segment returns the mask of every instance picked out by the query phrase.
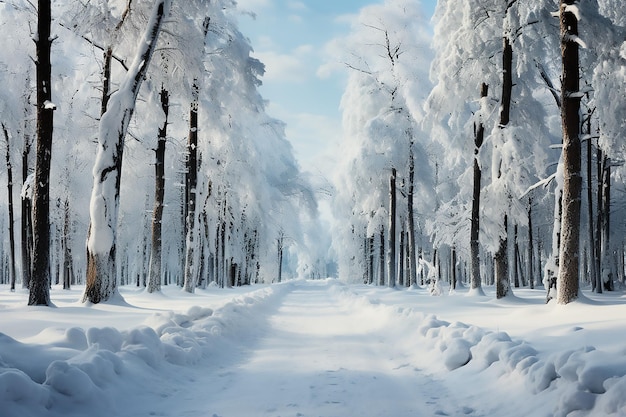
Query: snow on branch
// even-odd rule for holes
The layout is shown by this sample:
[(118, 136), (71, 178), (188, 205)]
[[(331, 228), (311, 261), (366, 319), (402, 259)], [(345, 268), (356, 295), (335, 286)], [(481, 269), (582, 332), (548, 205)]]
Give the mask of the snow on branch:
[(564, 38), (565, 43), (566, 42), (574, 42), (578, 44), (581, 48), (587, 49), (588, 47), (587, 45), (579, 36), (571, 34), (567, 34)]

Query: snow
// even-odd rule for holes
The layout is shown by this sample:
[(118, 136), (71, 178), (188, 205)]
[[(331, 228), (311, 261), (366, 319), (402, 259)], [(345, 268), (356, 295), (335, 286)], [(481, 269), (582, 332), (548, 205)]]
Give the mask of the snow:
[(280, 284), (224, 289), (213, 287), (188, 294), (173, 286), (164, 286), (162, 293), (150, 294), (135, 287), (120, 287), (124, 301), (93, 305), (81, 304), (82, 288), (51, 290), (56, 308), (26, 307), (27, 291), (10, 292), (8, 286), (0, 287), (0, 407), (3, 416), (287, 416), (401, 416), (432, 415), (509, 416), (626, 415), (626, 350), (624, 346), (626, 298), (622, 292), (600, 295), (588, 294), (570, 305), (545, 304), (544, 290), (516, 290), (516, 295), (495, 301), (490, 287), (485, 288), (487, 296), (472, 296), (463, 286), (433, 298), (427, 288), (396, 289), (348, 284), (330, 279), (318, 281), (295, 280)]

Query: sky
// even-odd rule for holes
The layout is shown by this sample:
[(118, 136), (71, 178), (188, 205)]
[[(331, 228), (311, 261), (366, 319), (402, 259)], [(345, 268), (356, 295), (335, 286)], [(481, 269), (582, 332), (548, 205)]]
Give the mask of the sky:
[[(249, 38), (254, 49), (254, 56), (266, 64), (266, 72), (260, 92), (269, 103), (268, 114), (285, 122), (287, 137), (294, 147), (294, 151), (302, 169), (321, 179), (327, 177), (332, 168), (334, 144), (341, 140), (341, 116), (339, 105), (344, 88), (345, 74), (325, 71), (324, 66), (329, 59), (324, 47), (333, 39), (348, 34), (351, 22), (363, 7), (381, 2), (370, 0), (238, 0), (239, 9), (252, 12), (254, 16), (243, 16), (240, 20), (240, 30)], [(436, 0), (421, 0), (425, 15), (429, 20), (435, 10)]]

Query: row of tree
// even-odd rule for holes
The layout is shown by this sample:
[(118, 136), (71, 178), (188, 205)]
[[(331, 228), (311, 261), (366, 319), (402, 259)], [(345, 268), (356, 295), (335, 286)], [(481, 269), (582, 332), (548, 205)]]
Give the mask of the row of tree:
[(412, 1), (386, 0), (381, 4), (363, 8), (350, 36), (334, 45), (350, 45), (346, 54), (333, 47), (349, 71), (349, 82), (342, 101), (346, 134), (342, 155), (348, 155), (338, 172), (336, 207), (339, 220), (335, 246), (346, 248), (339, 256), (340, 272), (359, 271), (352, 275), (369, 283), (410, 285), (444, 277), (455, 286), (458, 279), (466, 279), (473, 291), (482, 292), (482, 284), (496, 284), (498, 298), (509, 294), (511, 286), (543, 284), (561, 304), (577, 299), (580, 279), (599, 291), (613, 288), (615, 281), (624, 281), (624, 250), (622, 208), (614, 187), (621, 185), (626, 115), (624, 108), (626, 48), (625, 5), (613, 0), (560, 1), (548, 0), (471, 1), (439, 0), (434, 18), (433, 55), (429, 57), (431, 37), (418, 4)]
[[(234, 1), (115, 0), (84, 2), (39, 0), (36, 6), (25, 0), (0, 1), (0, 24), (7, 34), (7, 46), (0, 54), (0, 78), (4, 87), (0, 100), (7, 168), (9, 232), (2, 241), (2, 281), (19, 282), (30, 289), (29, 305), (50, 305), (49, 286), (62, 282), (64, 289), (77, 282), (86, 283), (84, 300), (95, 304), (114, 297), (118, 283), (144, 285), (150, 292), (159, 290), (162, 284), (178, 284), (188, 291), (207, 285), (231, 286), (280, 279), (284, 270), (310, 276), (326, 275), (326, 262), (308, 243), (319, 236), (314, 191), (298, 168), (281, 122), (268, 116), (258, 89), (265, 66), (251, 55), (252, 48), (237, 26), (238, 10)], [(12, 167), (21, 151), (22, 184), (14, 187)], [(21, 213), (16, 213), (13, 196), (21, 190)], [(21, 227), (14, 231), (14, 220), (21, 221)], [(35, 39), (36, 50), (32, 50), (29, 39)]]

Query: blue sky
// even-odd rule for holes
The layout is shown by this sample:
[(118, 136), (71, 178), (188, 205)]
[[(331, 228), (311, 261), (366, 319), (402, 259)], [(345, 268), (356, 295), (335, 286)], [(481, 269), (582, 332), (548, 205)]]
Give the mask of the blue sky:
[[(303, 169), (320, 176), (327, 175), (333, 160), (332, 145), (341, 139), (341, 117), (339, 105), (344, 86), (344, 76), (340, 74), (328, 74), (319, 70), (328, 58), (324, 53), (324, 47), (328, 42), (349, 32), (351, 20), (362, 7), (378, 2), (370, 0), (238, 0), (239, 8), (255, 13), (255, 18), (243, 16), (240, 20), (240, 29), (251, 40), (255, 54), (267, 67), (260, 93), (270, 103), (268, 111), (270, 115), (287, 123), (287, 136), (293, 145), (296, 155)], [(432, 16), (437, 0), (421, 0), (425, 16)]]

